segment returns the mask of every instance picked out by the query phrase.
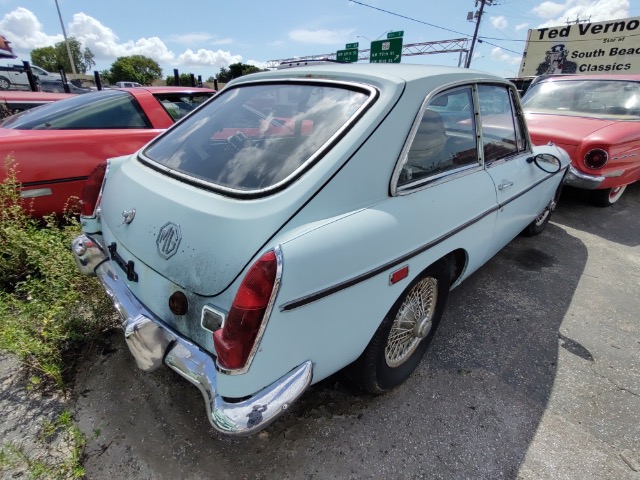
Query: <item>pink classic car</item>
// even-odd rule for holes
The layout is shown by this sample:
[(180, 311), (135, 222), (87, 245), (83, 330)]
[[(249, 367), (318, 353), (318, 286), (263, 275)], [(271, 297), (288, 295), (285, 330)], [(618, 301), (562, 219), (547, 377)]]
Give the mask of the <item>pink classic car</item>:
[(523, 99), (523, 106), (529, 131), (533, 144), (542, 145), (550, 141), (565, 149), (571, 155), (571, 167), (566, 179), (566, 185), (591, 190), (594, 203), (599, 206), (610, 206), (619, 200), (628, 185), (640, 179), (640, 75), (561, 75), (541, 79), (530, 87)]

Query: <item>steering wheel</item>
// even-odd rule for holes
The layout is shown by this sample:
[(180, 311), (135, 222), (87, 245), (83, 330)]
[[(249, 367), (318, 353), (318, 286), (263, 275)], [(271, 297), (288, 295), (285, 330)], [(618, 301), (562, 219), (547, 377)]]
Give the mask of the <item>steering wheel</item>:
[(239, 151), (246, 147), (250, 146), (251, 141), (247, 135), (242, 132), (238, 131), (233, 135), (227, 138), (228, 145), (230, 145), (238, 151)]
[(608, 107), (604, 103), (598, 100), (588, 100), (590, 101), (583, 102), (577, 105), (576, 109), (593, 110), (604, 110)]

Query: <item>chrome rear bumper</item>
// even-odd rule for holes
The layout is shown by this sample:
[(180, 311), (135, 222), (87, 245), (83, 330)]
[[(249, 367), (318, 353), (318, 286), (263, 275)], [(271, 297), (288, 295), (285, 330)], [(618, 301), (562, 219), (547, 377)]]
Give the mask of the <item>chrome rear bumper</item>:
[(214, 358), (170, 328), (139, 302), (126, 285), (105, 253), (100, 236), (81, 235), (72, 242), (72, 249), (79, 271), (84, 274), (96, 275), (121, 316), (126, 342), (140, 369), (152, 372), (164, 363), (197, 387), (204, 397), (208, 417), (214, 428), (221, 432), (234, 435), (250, 435), (261, 430), (281, 415), (309, 387), (312, 377), (312, 362), (306, 361), (273, 383), (243, 401), (235, 402), (224, 400), (216, 391), (216, 370)]
[(591, 175), (583, 173), (578, 170), (571, 165), (567, 174), (564, 181), (567, 185), (578, 188), (591, 190), (596, 189), (600, 186), (605, 179), (604, 176), (595, 175)]

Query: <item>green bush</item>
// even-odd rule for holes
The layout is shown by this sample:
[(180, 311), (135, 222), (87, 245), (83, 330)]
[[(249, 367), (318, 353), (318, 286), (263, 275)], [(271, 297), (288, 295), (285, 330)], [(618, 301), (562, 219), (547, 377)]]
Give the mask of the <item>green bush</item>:
[(66, 375), (73, 365), (76, 352), (84, 345), (114, 325), (113, 308), (96, 278), (83, 276), (78, 273), (70, 248), (70, 242), (81, 230), (78, 220), (71, 216), (62, 220), (52, 217), (39, 220), (30, 217), (25, 213), (19, 194), (21, 185), (17, 182), (12, 159), (7, 158), (4, 165), (4, 180), (0, 185), (0, 350), (17, 354), (37, 377), (53, 382), (60, 388), (64, 388)]

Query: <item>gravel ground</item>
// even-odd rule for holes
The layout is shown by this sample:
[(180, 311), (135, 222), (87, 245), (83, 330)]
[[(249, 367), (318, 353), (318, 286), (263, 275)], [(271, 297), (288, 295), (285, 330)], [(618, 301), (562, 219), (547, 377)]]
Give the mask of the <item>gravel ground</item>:
[[(80, 369), (71, 398), (35, 397), (12, 357), (0, 357), (0, 433), (2, 444), (18, 442), (34, 456), (66, 451), (64, 445), (47, 446), (35, 441), (43, 418), (54, 419), (64, 408), (70, 409), (88, 441), (84, 463), (88, 479), (188, 479), (345, 478), (524, 479), (640, 479), (640, 266), (640, 184), (633, 185), (611, 209), (589, 207), (582, 192), (566, 190), (547, 232), (535, 239), (517, 238), (451, 294), (445, 317), (430, 350), (414, 375), (394, 392), (376, 397), (357, 394), (337, 375), (311, 387), (287, 414), (258, 435), (247, 438), (229, 438), (216, 433), (207, 423), (201, 396), (195, 388), (166, 368), (149, 375), (137, 370), (119, 332), (114, 332)], [(4, 478), (17, 478), (19, 470), (3, 471)]]

